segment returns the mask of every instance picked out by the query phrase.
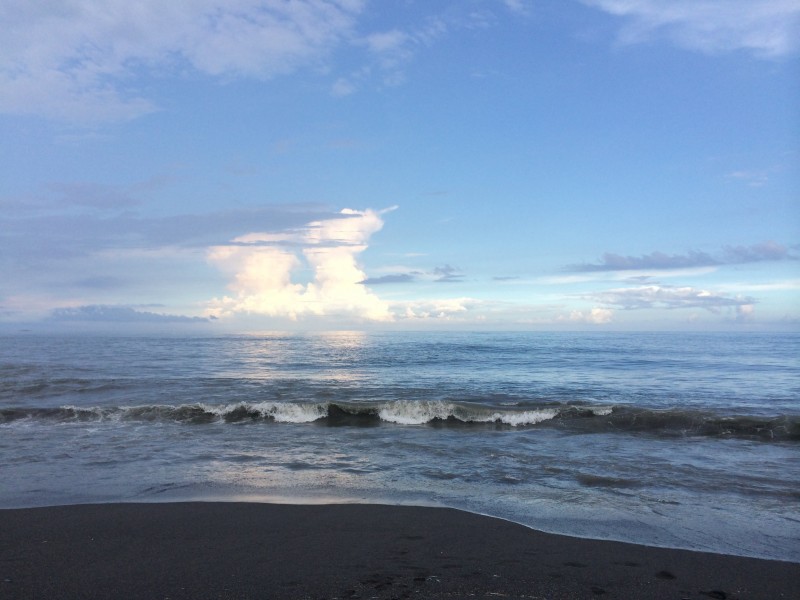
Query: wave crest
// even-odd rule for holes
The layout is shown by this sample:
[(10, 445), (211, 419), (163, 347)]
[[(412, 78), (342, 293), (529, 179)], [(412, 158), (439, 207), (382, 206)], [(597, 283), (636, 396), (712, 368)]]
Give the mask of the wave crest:
[(392, 424), (402, 426), (486, 426), (520, 428), (553, 427), (576, 433), (618, 433), (656, 435), (660, 437), (710, 437), (752, 439), (767, 441), (800, 441), (800, 416), (781, 415), (772, 417), (741, 415), (721, 415), (695, 410), (655, 410), (632, 406), (591, 406), (584, 404), (548, 404), (537, 406), (504, 406), (443, 400), (398, 400), (370, 403), (314, 402), (287, 402), (271, 401), (215, 405), (207, 404), (88, 407), (64, 406), (56, 408), (0, 408), (0, 425), (30, 422), (174, 422), (196, 425), (223, 423), (267, 422), (292, 424), (315, 423), (333, 426)]

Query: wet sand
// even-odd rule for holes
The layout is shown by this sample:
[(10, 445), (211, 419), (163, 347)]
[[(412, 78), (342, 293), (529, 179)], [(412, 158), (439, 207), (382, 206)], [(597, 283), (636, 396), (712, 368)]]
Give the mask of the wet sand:
[(0, 510), (0, 599), (179, 599), (510, 598), (570, 599), (592, 598), (693, 599), (797, 598), (800, 587), (800, 564), (574, 538), (543, 533), (504, 521), (449, 509), (371, 505), (334, 505), (308, 506), (232, 503), (168, 503), (160, 504), (107, 504)]

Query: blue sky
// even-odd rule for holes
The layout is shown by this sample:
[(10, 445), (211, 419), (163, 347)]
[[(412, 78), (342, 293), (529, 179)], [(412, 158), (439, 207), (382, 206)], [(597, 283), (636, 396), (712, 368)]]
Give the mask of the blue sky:
[(176, 3), (111, 0), (0, 1), (0, 163), (0, 328), (167, 328), (202, 331), (357, 328), (395, 329), (800, 330), (800, 3), (796, 0), (204, 0)]

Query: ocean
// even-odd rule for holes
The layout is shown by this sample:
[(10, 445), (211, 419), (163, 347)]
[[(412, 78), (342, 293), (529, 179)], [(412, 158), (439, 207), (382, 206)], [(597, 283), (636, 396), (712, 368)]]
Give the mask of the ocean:
[(413, 333), (333, 332), (298, 334), (271, 333), (206, 337), (14, 334), (0, 336), (0, 508), (86, 503), (197, 500), (311, 503), (348, 502), (446, 506), (499, 517), (548, 532), (800, 562), (800, 335), (747, 333)]

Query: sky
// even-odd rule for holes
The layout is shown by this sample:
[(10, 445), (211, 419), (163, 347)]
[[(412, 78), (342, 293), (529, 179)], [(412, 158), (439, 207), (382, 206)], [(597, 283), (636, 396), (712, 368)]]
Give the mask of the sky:
[(229, 332), (332, 329), (800, 331), (800, 0), (190, 0), (166, 3), (159, 0), (0, 0), (0, 330), (163, 330)]

